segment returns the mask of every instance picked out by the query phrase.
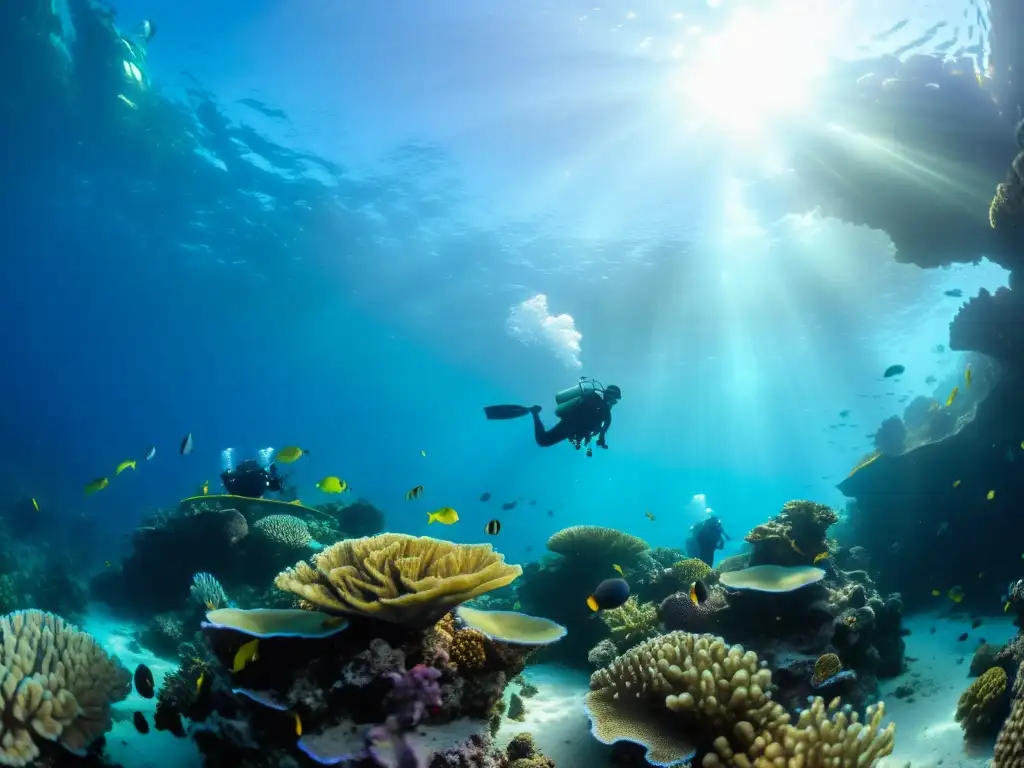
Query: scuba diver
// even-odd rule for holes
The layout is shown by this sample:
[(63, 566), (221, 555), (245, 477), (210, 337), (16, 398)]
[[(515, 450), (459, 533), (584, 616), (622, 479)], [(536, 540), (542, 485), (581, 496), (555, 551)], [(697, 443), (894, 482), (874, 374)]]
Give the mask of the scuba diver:
[(224, 471), (221, 475), (222, 482), (228, 494), (252, 498), (262, 498), (268, 492), (280, 493), (284, 490), (287, 475), (279, 474), (275, 464), (271, 463), (268, 468), (264, 468), (257, 459), (250, 459), (243, 462), (235, 468)]
[(549, 447), (567, 439), (577, 450), (586, 445), (586, 456), (592, 456), (591, 439), (596, 436), (598, 446), (607, 450), (606, 434), (611, 424), (611, 409), (621, 398), (621, 390), (616, 384), (605, 387), (592, 378), (581, 377), (578, 383), (556, 394), (555, 398), (556, 404), (555, 414), (560, 420), (550, 429), (546, 429), (539, 416), (542, 406), (500, 405), (484, 407), (486, 418), (490, 420), (504, 420), (517, 418), (528, 414), (532, 415), (536, 443), (542, 447)]
[(715, 551), (723, 549), (726, 541), (732, 540), (724, 531), (722, 523), (718, 517), (712, 515), (691, 527), (691, 533), (686, 543), (686, 551), (688, 556), (692, 558), (698, 558), (713, 568)]

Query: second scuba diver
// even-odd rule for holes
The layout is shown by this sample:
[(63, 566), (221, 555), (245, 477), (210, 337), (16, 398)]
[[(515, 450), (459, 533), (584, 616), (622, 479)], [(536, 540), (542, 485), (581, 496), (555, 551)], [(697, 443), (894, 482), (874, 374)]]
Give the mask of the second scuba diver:
[(505, 420), (532, 414), (535, 438), (539, 446), (548, 447), (567, 440), (578, 450), (586, 446), (586, 456), (592, 456), (591, 439), (596, 436), (598, 446), (607, 450), (606, 434), (611, 424), (611, 409), (621, 398), (621, 389), (615, 385), (604, 387), (594, 379), (581, 377), (578, 383), (556, 394), (556, 406), (555, 413), (559, 420), (552, 428), (546, 429), (539, 416), (542, 406), (500, 405), (484, 407), (486, 417), (491, 420)]
[(691, 527), (691, 533), (686, 542), (686, 552), (689, 557), (698, 558), (713, 568), (715, 552), (724, 548), (725, 542), (732, 539), (724, 531), (722, 523), (718, 517), (712, 515)]
[(223, 484), (228, 494), (252, 498), (262, 498), (268, 492), (281, 493), (284, 489), (287, 475), (279, 474), (275, 464), (271, 463), (268, 468), (264, 468), (256, 459), (248, 459), (233, 469), (229, 469), (221, 474)]

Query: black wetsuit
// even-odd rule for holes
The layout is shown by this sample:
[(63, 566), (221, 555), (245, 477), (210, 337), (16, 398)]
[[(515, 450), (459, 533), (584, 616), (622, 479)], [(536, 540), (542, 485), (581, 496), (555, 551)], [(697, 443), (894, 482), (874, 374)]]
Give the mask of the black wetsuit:
[(221, 478), (227, 492), (232, 495), (253, 498), (261, 498), (269, 491), (278, 492), (282, 490), (284, 478), (277, 473), (276, 465), (271, 464), (269, 471), (265, 469), (253, 458), (244, 462), (234, 469), (222, 473)]
[(687, 542), (687, 555), (698, 558), (713, 568), (715, 552), (724, 548), (726, 536), (722, 528), (721, 521), (716, 518), (710, 518), (693, 527), (691, 536)]
[(588, 392), (582, 396), (580, 402), (550, 429), (545, 428), (537, 412), (532, 410), (536, 443), (542, 447), (549, 447), (567, 439), (578, 448), (581, 443), (589, 445), (592, 435), (598, 435), (597, 445), (606, 448), (605, 435), (611, 424), (611, 408), (601, 395), (594, 392)]

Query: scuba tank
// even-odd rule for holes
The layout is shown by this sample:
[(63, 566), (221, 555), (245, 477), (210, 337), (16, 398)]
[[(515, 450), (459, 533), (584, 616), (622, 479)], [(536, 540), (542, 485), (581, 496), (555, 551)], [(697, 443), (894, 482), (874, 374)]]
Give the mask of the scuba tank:
[(558, 418), (564, 418), (566, 414), (572, 411), (582, 400), (587, 393), (604, 393), (604, 387), (593, 378), (585, 377), (580, 377), (579, 381), (572, 386), (556, 393), (555, 398), (556, 405), (555, 414)]

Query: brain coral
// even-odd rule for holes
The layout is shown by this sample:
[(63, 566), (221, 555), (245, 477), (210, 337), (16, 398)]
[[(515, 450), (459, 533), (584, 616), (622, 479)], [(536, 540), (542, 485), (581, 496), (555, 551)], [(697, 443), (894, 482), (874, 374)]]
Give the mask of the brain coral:
[(546, 547), (551, 551), (567, 557), (577, 557), (596, 561), (600, 565), (630, 561), (642, 552), (649, 550), (649, 545), (638, 537), (610, 528), (588, 525), (580, 525), (563, 529), (550, 536)]
[(292, 515), (284, 514), (273, 514), (262, 518), (253, 524), (253, 528), (265, 537), (281, 545), (294, 548), (303, 548), (309, 545), (312, 538), (307, 525), (304, 521)]
[(304, 561), (278, 575), (274, 583), (279, 589), (298, 595), (306, 606), (337, 614), (357, 615), (418, 628), (427, 628), (462, 603), (510, 583), (523, 572), (519, 566), (506, 564), (503, 557), (489, 545), (463, 545), (426, 537), (417, 537), (400, 534), (382, 534), (372, 537), (343, 540), (316, 554), (312, 566)]
[(686, 558), (674, 562), (671, 566), (672, 573), (680, 585), (687, 588), (697, 580), (703, 580), (708, 578), (712, 571), (711, 567), (698, 558)]
[(108, 656), (92, 637), (51, 614), (29, 609), (0, 617), (0, 705), (3, 709), (0, 721), (0, 765), (25, 766), (33, 763), (40, 754), (38, 740), (55, 742), (76, 755), (83, 756), (91, 743), (111, 727), (110, 705), (125, 698), (130, 690), (130, 673), (114, 658)]
[(724, 764), (746, 768), (865, 768), (893, 750), (894, 725), (881, 729), (884, 705), (868, 709), (868, 722), (861, 722), (856, 714), (832, 713), (819, 697), (801, 714), (797, 725), (791, 725), (789, 713), (770, 698), (771, 672), (760, 664), (757, 655), (714, 636), (674, 632), (640, 644), (591, 677), (591, 690), (585, 701), (594, 736), (606, 744), (626, 740), (646, 747), (648, 762), (663, 766), (679, 765), (694, 758), (699, 744), (711, 741), (714, 748), (702, 757), (703, 768), (712, 768)]
[(1005, 670), (1001, 667), (992, 667), (975, 680), (960, 697), (956, 713), (956, 720), (961, 723), (966, 735), (970, 737), (982, 736), (999, 727), (1004, 715), (1008, 679)]

